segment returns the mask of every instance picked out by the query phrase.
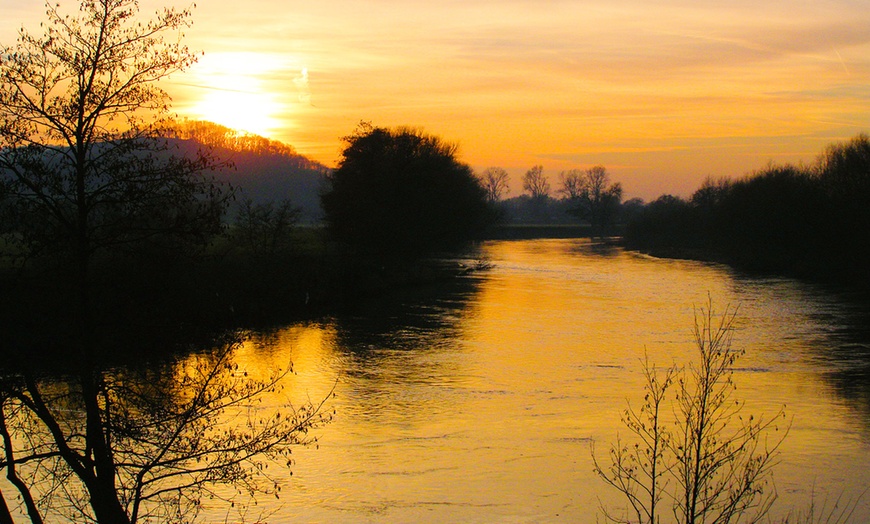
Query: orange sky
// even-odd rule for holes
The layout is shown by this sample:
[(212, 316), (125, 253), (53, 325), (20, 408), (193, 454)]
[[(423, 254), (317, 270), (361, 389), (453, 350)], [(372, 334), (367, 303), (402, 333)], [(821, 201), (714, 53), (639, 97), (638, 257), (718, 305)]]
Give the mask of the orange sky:
[[(320, 0), (316, 2), (266, 0), (202, 0), (194, 12), (194, 27), (187, 32), (187, 44), (206, 53), (202, 61), (185, 75), (176, 75), (162, 86), (173, 95), (174, 109), (182, 115), (245, 128), (291, 144), (302, 153), (333, 166), (342, 145), (339, 138), (350, 133), (361, 119), (383, 126), (411, 125), (460, 144), (461, 159), (478, 169), (500, 165), (511, 173), (514, 187), (525, 170), (538, 163), (555, 182), (559, 171), (601, 164), (624, 186), (627, 197), (654, 198), (663, 192), (688, 196), (706, 176), (740, 176), (773, 162), (812, 162), (826, 145), (870, 130), (870, 13), (864, 0), (768, 2), (730, 1), (437, 0)], [(21, 22), (35, 31), (44, 11), (41, 0), (0, 0), (0, 42), (11, 45)], [(169, 1), (140, 0), (143, 16)], [(62, 0), (62, 6), (73, 7), (78, 3)]]

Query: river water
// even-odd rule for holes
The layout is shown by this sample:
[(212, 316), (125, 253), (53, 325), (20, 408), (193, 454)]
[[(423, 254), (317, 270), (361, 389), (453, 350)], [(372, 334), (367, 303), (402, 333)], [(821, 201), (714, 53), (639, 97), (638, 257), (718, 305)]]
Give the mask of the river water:
[[(269, 522), (363, 523), (454, 522), (472, 523), (595, 522), (602, 505), (617, 511), (623, 501), (593, 473), (592, 450), (606, 463), (608, 446), (622, 430), (619, 415), (629, 402), (638, 406), (642, 398), (642, 361), (645, 353), (656, 366), (687, 363), (695, 357), (692, 335), (694, 309), (712, 299), (715, 309), (738, 308), (734, 344), (746, 352), (735, 368), (737, 395), (746, 401), (746, 413), (771, 416), (784, 406), (790, 426), (775, 470), (776, 514), (834, 503), (838, 496), (855, 499), (870, 482), (870, 339), (867, 302), (789, 279), (747, 277), (715, 264), (657, 259), (580, 239), (489, 242), (465, 263), (481, 256), (493, 266), (436, 289), (426, 288), (360, 305), (352, 314), (293, 325), (255, 336), (238, 351), (241, 365), (251, 367), (278, 367), (294, 362), (291, 390), (296, 399), (318, 401), (334, 387), (336, 396), (327, 403), (334, 421), (316, 431), (320, 445), (298, 450), (292, 477), (285, 471), (271, 471), (284, 484), (280, 500), (262, 502), (259, 508)], [(870, 522), (870, 495), (859, 500), (853, 522)]]

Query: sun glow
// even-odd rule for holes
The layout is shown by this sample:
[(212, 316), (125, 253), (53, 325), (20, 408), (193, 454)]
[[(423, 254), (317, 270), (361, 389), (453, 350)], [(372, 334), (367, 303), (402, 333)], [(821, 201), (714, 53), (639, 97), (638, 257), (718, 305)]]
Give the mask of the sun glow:
[(268, 55), (253, 53), (217, 53), (212, 55), (207, 55), (197, 64), (192, 72), (196, 77), (195, 82), (201, 93), (198, 100), (188, 109), (192, 117), (211, 121), (238, 130), (268, 137), (284, 124), (280, 116), (286, 109), (276, 93), (267, 88), (272, 75), (281, 69), (282, 65), (278, 60)]

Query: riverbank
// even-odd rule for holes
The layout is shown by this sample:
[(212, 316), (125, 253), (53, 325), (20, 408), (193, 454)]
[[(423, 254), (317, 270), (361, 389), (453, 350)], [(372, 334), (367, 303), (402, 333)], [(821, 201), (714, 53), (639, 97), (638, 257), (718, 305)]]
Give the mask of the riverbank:
[(658, 258), (688, 260), (721, 264), (746, 275), (791, 278), (802, 281), (815, 283), (840, 292), (850, 292), (870, 297), (870, 274), (860, 275), (843, 273), (830, 268), (826, 269), (796, 261), (788, 261), (778, 260), (776, 264), (769, 261), (753, 258), (750, 253), (730, 254), (715, 250), (697, 247), (661, 246), (649, 246), (637, 245), (620, 238), (617, 242), (622, 248)]

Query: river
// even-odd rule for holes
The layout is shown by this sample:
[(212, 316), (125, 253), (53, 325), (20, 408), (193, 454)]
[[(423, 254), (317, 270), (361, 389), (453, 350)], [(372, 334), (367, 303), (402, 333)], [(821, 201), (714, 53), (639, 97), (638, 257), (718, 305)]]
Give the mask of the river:
[[(592, 450), (606, 463), (608, 445), (625, 432), (619, 417), (628, 402), (638, 406), (642, 398), (642, 363), (645, 353), (655, 365), (686, 364), (697, 356), (691, 341), (694, 310), (712, 299), (715, 309), (738, 308), (734, 344), (746, 352), (735, 368), (735, 381), (747, 413), (770, 417), (784, 406), (787, 417), (779, 430), (791, 425), (775, 469), (776, 515), (807, 508), (810, 502), (831, 506), (838, 496), (854, 500), (870, 482), (870, 339), (867, 302), (790, 279), (746, 277), (717, 264), (654, 258), (583, 240), (489, 241), (466, 264), (480, 257), (493, 266), (436, 289), (427, 288), (361, 304), (354, 312), (314, 322), (293, 324), (251, 337), (236, 356), (244, 367), (279, 367), (293, 361), (292, 396), (318, 401), (334, 387), (336, 395), (327, 406), (336, 413), (331, 423), (317, 430), (319, 445), (297, 450), (293, 474), (271, 471), (283, 485), (281, 500), (264, 501), (258, 509), (269, 522), (365, 523), (448, 522), (478, 523), (595, 522), (602, 505), (617, 510), (624, 501), (593, 473)], [(859, 501), (853, 522), (870, 522), (870, 496)], [(214, 510), (209, 518), (220, 519), (223, 510)]]

